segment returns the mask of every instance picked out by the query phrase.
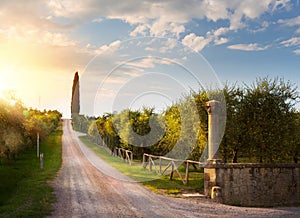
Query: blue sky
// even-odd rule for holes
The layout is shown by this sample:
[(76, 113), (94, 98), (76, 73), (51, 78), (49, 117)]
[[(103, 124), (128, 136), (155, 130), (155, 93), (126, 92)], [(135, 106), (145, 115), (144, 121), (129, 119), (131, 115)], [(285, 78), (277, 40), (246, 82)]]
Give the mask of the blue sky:
[[(0, 78), (0, 90), (14, 90), (27, 106), (52, 109), (58, 109), (63, 112), (65, 117), (70, 116), (70, 98), (73, 75), (78, 70), (82, 81), (82, 113), (99, 114), (111, 110), (119, 110), (123, 107), (134, 107), (139, 108), (142, 104), (161, 107), (176, 100), (172, 93), (188, 92), (189, 87), (196, 88), (199, 81), (203, 85), (216, 82), (220, 86), (227, 81), (231, 83), (238, 82), (252, 83), (258, 77), (283, 78), (300, 86), (300, 4), (298, 0), (205, 0), (127, 1), (113, 1), (95, 0), (78, 1), (64, 0), (36, 1), (4, 0), (0, 2)], [(119, 99), (127, 99), (123, 96), (130, 96), (124, 104)], [(192, 79), (193, 72), (196, 76), (196, 82)], [(138, 82), (146, 85), (139, 87)], [(98, 108), (97, 104), (103, 105)]]

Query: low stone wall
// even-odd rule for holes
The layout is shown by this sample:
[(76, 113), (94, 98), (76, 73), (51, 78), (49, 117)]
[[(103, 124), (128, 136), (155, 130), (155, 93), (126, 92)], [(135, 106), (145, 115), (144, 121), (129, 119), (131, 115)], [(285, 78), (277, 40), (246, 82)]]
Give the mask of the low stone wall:
[(205, 194), (225, 204), (247, 206), (260, 206), (264, 207), (284, 205), (300, 205), (300, 164), (237, 164), (211, 163), (204, 170), (204, 184)]

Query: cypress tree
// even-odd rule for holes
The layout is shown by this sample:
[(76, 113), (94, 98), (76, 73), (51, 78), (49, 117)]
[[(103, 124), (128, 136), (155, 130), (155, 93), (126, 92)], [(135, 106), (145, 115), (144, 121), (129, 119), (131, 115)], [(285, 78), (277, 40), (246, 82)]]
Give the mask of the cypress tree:
[(72, 90), (71, 108), (71, 114), (79, 114), (80, 110), (80, 102), (79, 85), (79, 76), (77, 71), (74, 76)]

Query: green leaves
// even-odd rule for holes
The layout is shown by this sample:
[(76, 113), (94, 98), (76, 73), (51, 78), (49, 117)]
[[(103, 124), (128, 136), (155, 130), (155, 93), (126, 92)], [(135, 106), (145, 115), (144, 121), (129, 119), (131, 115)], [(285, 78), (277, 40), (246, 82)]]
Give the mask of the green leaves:
[(221, 147), (221, 152), (225, 161), (237, 162), (238, 157), (248, 162), (262, 162), (266, 163), (281, 162), (291, 162), (292, 158), (290, 154), (293, 149), (291, 138), (295, 138), (298, 133), (290, 130), (294, 128), (296, 120), (294, 117), (295, 112), (293, 107), (299, 98), (299, 94), (296, 87), (290, 82), (286, 82), (282, 79), (259, 78), (250, 86), (243, 88), (234, 86), (230, 87), (226, 86), (224, 90), (227, 104), (227, 124), (225, 134)]
[[(134, 111), (127, 109), (120, 113), (110, 114), (105, 114), (94, 121), (90, 118), (82, 115), (73, 114), (73, 127), (83, 132), (88, 132), (89, 137), (101, 144), (103, 142), (112, 150), (116, 147), (120, 147), (134, 151), (134, 156), (140, 158), (144, 152), (159, 155), (183, 156), (189, 159), (199, 161), (200, 156), (202, 161), (207, 159), (204, 154), (207, 143), (208, 119), (205, 103), (210, 100), (218, 100), (227, 106), (221, 109), (220, 126), (224, 133), (219, 150), (222, 159), (226, 162), (261, 162), (265, 163), (282, 162), (299, 162), (300, 150), (300, 113), (293, 108), (300, 98), (295, 85), (278, 78), (272, 79), (268, 78), (259, 78), (251, 85), (238, 86), (237, 84), (230, 85), (226, 84), (222, 90), (200, 90), (196, 92), (192, 92), (171, 105), (162, 114), (156, 114), (154, 108), (143, 108), (142, 110)], [(226, 127), (221, 125), (224, 121), (226, 119)], [(197, 110), (190, 109), (195, 107)]]
[(54, 130), (55, 130), (59, 123), (61, 115), (58, 111), (40, 111), (31, 109), (29, 110), (23, 107), (20, 101), (15, 101), (14, 104), (9, 103), (11, 99), (0, 99), (0, 158), (7, 157), (5, 158), (11, 159), (15, 158), (16, 155), (28, 146), (34, 144), (36, 140), (36, 136), (38, 131), (40, 133), (41, 139), (43, 139)]

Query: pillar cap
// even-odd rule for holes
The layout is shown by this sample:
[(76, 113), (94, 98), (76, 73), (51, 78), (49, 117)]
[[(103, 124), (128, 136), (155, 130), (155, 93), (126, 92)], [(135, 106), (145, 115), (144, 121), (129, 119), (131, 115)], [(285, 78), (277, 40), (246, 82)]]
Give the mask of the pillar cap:
[(213, 100), (206, 102), (206, 109), (208, 114), (213, 114), (218, 113), (219, 109), (220, 111), (221, 102), (216, 100)]

